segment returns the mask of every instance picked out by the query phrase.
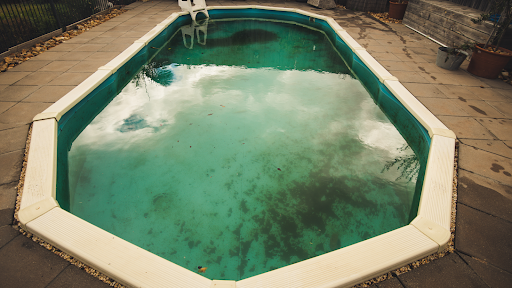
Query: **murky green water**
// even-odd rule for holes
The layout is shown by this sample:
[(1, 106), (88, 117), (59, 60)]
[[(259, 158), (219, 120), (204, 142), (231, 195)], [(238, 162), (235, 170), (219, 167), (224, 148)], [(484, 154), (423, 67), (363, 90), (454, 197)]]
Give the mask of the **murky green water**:
[[(93, 121), (74, 142), (69, 153), (70, 212), (120, 237), (190, 270), (197, 271), (197, 266), (209, 267), (203, 275), (208, 278), (239, 280), (356, 243), (407, 224), (415, 187), (417, 160), (399, 133), (373, 101), (361, 83), (353, 77), (324, 34), (295, 25), (260, 21), (215, 22), (209, 21), (206, 40), (194, 31), (194, 45), (180, 31)], [(387, 170), (384, 166), (397, 160), (398, 164)]]

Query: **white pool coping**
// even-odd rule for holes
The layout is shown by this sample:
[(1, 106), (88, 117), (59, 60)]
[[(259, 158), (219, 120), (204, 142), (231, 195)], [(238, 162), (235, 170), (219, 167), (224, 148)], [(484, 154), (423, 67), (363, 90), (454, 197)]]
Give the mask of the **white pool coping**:
[(293, 12), (325, 20), (339, 36), (378, 78), (428, 131), (431, 141), (424, 182), (417, 217), (408, 225), (353, 245), (262, 274), (238, 281), (211, 280), (136, 246), (77, 217), (60, 208), (56, 200), (57, 127), (60, 118), (143, 48), (159, 33), (185, 12), (172, 14), (107, 64), (101, 67), (92, 75), (58, 101), (41, 113), (35, 116), (24, 185), (18, 217), (23, 228), (86, 264), (125, 285), (132, 287), (232, 287), (349, 287), (383, 274), (446, 248), (450, 237), (450, 228), (455, 134), (444, 125), (429, 111), (393, 76), (383, 67), (332, 18), (297, 9), (251, 5), (241, 6), (214, 6), (207, 9), (260, 9)]

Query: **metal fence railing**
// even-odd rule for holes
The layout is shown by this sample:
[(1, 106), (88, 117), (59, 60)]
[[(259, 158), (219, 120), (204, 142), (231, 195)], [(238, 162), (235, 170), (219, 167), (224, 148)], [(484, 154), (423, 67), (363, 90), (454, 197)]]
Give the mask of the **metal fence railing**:
[(93, 15), (115, 5), (126, 5), (135, 2), (135, 0), (32, 0), (0, 0), (0, 53), (6, 51), (10, 48), (30, 40), (59, 29), (65, 29), (66, 26), (77, 22)]

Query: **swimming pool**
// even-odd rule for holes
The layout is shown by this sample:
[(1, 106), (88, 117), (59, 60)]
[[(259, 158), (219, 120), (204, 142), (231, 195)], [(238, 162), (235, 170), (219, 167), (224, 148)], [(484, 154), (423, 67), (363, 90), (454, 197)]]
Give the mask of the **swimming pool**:
[[(273, 271), (235, 282), (237, 287), (262, 286), (275, 286), (278, 280), (287, 283), (315, 283), (319, 285), (352, 285), (441, 249), (449, 238), (449, 224), (453, 152), (453, 134), (416, 101), (399, 82), (386, 71), (361, 47), (331, 19), (325, 17), (291, 9), (283, 9), (279, 13), (270, 8), (244, 7), (231, 10), (224, 7), (212, 9), (210, 14), (212, 19), (221, 14), (228, 18), (244, 12), (250, 16), (287, 17), (297, 22), (313, 22), (330, 30), (326, 31), (351, 68), (362, 79), (369, 91), (378, 97), (379, 93), (390, 94), (386, 99), (394, 99), (393, 93), (397, 100), (388, 104), (407, 107), (425, 128), (430, 138), (430, 151), (418, 215), (412, 224), (357, 244)], [(152, 279), (166, 279), (175, 283), (182, 282), (186, 286), (211, 285), (210, 280), (177, 266), (124, 241), (77, 218), (58, 208), (54, 200), (56, 187), (56, 167), (55, 163), (57, 126), (69, 121), (66, 115), (69, 111), (79, 111), (74, 104), (84, 105), (83, 98), (93, 91), (99, 91), (108, 86), (93, 80), (111, 79), (112, 74), (122, 79), (133, 63), (146, 63), (142, 52), (157, 50), (150, 47), (161, 47), (155, 37), (159, 32), (170, 33), (172, 26), (180, 24), (179, 15), (174, 14), (111, 62), (57, 103), (41, 114), (34, 124), (33, 143), (29, 154), (43, 157), (39, 163), (29, 160), (20, 216), (21, 223), (30, 231), (119, 281), (133, 286), (151, 283), (147, 275)], [(50, 177), (40, 177), (50, 182), (36, 183), (30, 178), (43, 171), (36, 166), (51, 167), (49, 171), (55, 173)], [(142, 257), (141, 265), (151, 265), (143, 268), (124, 265), (129, 257)], [(54, 143), (49, 146), (38, 146), (39, 141)], [(101, 248), (88, 247), (95, 242), (102, 243)], [(142, 256), (136, 256), (127, 250), (132, 250)], [(120, 82), (124, 86), (129, 79)], [(61, 206), (66, 202), (59, 199)], [(434, 170), (432, 165), (438, 165)], [(368, 259), (363, 261), (354, 259)]]

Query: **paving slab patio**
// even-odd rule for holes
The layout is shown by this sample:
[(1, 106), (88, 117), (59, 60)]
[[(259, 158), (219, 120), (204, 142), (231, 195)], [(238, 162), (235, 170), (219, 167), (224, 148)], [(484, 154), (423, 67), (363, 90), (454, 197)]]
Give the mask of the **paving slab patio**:
[(487, 263), (477, 258), (472, 257), (464, 254), (463, 253), (459, 253), (462, 259), (481, 277), (482, 281), (486, 283), (488, 287), (501, 288), (508, 288), (512, 282), (512, 274)]
[(512, 223), (490, 214), (485, 213), (465, 205), (460, 202), (457, 206), (457, 212), (460, 218), (457, 221), (455, 243), (455, 248), (463, 253), (474, 257), (510, 273), (512, 273), (512, 240)]
[(427, 265), (424, 265), (407, 273), (402, 274), (398, 276), (401, 282), (406, 288), (411, 287), (421, 288), (442, 287), (464, 287), (468, 288), (472, 287), (477, 288), (484, 287), (488, 287), (485, 283), (465, 262), (456, 252), (432, 262)]
[[(271, 1), (233, 1), (213, 0), (206, 3), (211, 6), (230, 5), (260, 5), (296, 8), (332, 17), (395, 76), (435, 115), (454, 132), (460, 141), (457, 225), (455, 237), (456, 252), (406, 273), (377, 284), (371, 287), (509, 287), (512, 277), (512, 186), (512, 87), (499, 80), (482, 79), (466, 72), (467, 60), (458, 71), (445, 71), (435, 66), (436, 52), (438, 45), (400, 24), (384, 24), (364, 13), (340, 9), (320, 10), (303, 3), (281, 0)], [(101, 66), (109, 61), (173, 12), (180, 11), (176, 1), (156, 0), (145, 2), (136, 2), (128, 6), (129, 11), (102, 24), (0, 75), (0, 287), (107, 287), (107, 285), (45, 249), (12, 228), (16, 188), (20, 176), (27, 132), (33, 117), (58, 100)]]

